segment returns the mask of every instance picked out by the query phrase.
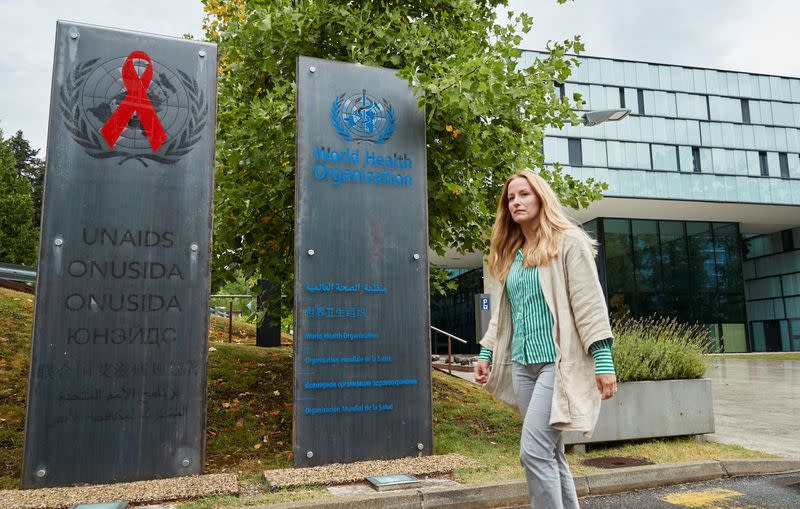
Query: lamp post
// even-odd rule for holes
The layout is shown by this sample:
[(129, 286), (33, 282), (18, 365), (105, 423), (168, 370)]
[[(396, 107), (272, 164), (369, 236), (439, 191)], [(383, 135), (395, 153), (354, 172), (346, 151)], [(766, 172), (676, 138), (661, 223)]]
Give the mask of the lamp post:
[(631, 110), (623, 108), (618, 109), (596, 110), (583, 113), (580, 118), (582, 124), (591, 127), (607, 121), (618, 121), (626, 117), (630, 114)]

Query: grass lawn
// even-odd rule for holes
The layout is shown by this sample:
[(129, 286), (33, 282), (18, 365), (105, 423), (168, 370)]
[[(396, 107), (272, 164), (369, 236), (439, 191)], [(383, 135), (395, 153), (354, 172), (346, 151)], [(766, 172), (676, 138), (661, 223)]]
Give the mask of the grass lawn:
[[(208, 373), (206, 472), (235, 472), (243, 483), (260, 484), (260, 474), (265, 469), (290, 467), (292, 463), (291, 451), (292, 405), (292, 349), (289, 336), (283, 338), (283, 346), (276, 348), (255, 347), (255, 328), (250, 324), (234, 320), (233, 343), (228, 344), (228, 319), (212, 317)], [(434, 370), (433, 379), (433, 421), (435, 454), (457, 453), (472, 457), (483, 465), (479, 468), (457, 470), (453, 477), (462, 483), (522, 478), (517, 452), (521, 418), (492, 398), (478, 386)], [(0, 288), (0, 489), (17, 488), (21, 461), (29, 359), (33, 296)], [(660, 463), (709, 459), (763, 457), (767, 455), (738, 447), (709, 443), (700, 444), (691, 439), (655, 440), (608, 447), (594, 447), (583, 457), (568, 456), (575, 472), (580, 473), (594, 470), (579, 463), (582, 459), (600, 456), (632, 456)], [(266, 493), (250, 499), (246, 503), (268, 503), (325, 496), (326, 492), (316, 487)], [(242, 504), (243, 500), (232, 497), (213, 497), (193, 502), (187, 506), (194, 509)]]

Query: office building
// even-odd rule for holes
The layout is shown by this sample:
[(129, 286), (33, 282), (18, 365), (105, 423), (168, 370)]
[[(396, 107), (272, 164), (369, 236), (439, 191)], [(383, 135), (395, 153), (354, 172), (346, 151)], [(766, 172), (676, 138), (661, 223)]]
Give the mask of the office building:
[[(599, 240), (598, 270), (612, 313), (630, 312), (633, 316), (666, 315), (707, 326), (718, 352), (800, 351), (800, 79), (740, 72), (580, 56), (581, 64), (566, 83), (556, 85), (556, 91), (570, 98), (579, 93), (585, 102), (583, 111), (628, 107), (632, 115), (618, 122), (608, 122), (592, 127), (580, 125), (547, 130), (543, 149), (547, 164), (560, 163), (566, 172), (580, 179), (592, 178), (609, 184), (603, 200), (571, 215)], [(458, 312), (449, 308), (460, 301), (452, 295), (445, 299), (433, 299), (433, 325), (464, 331), (470, 328), (458, 324)], [(538, 53), (525, 51), (521, 63), (528, 66)]]

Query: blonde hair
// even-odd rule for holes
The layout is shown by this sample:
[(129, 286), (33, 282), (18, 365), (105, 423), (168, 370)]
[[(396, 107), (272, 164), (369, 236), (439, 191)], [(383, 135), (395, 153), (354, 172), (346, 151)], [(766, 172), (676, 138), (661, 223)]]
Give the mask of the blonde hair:
[(522, 170), (509, 177), (505, 183), (498, 204), (497, 212), (492, 232), (488, 265), (491, 275), (501, 282), (505, 281), (517, 251), (524, 245), (525, 239), (522, 229), (513, 219), (508, 209), (508, 188), (511, 181), (518, 178), (525, 178), (540, 202), (539, 221), (532, 244), (523, 254), (525, 267), (544, 265), (557, 256), (562, 236), (567, 230), (574, 230), (586, 238), (592, 249), (593, 255), (596, 254), (596, 242), (566, 216), (555, 192), (543, 178), (529, 170)]

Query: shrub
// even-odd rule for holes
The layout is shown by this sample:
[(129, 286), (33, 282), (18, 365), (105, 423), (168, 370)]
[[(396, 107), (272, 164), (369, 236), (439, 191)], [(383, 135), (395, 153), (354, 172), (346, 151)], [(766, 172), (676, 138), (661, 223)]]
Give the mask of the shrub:
[(706, 370), (706, 362), (702, 354), (707, 352), (711, 339), (707, 331), (700, 325), (690, 325), (678, 323), (674, 318), (654, 317), (634, 319), (626, 315), (614, 320), (612, 324), (614, 335), (613, 357), (619, 382), (631, 381), (677, 379), (692, 379), (702, 377)]

